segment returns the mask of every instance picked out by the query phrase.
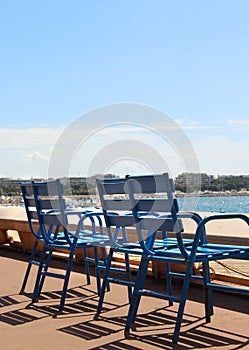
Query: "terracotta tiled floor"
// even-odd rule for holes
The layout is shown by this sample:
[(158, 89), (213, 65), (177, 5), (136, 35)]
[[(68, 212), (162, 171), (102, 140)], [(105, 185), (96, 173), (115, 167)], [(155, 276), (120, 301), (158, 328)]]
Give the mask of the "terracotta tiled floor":
[[(58, 349), (62, 350), (109, 349), (222, 349), (249, 349), (249, 298), (222, 293), (214, 293), (215, 312), (211, 323), (205, 324), (201, 286), (191, 286), (189, 299), (186, 306), (182, 331), (178, 345), (172, 345), (171, 339), (177, 308), (177, 304), (172, 307), (168, 307), (166, 302), (159, 299), (143, 298), (136, 323), (136, 330), (131, 331), (131, 339), (125, 339), (123, 331), (128, 305), (126, 289), (122, 286), (112, 285), (111, 291), (107, 293), (104, 306), (104, 311), (98, 320), (94, 320), (95, 311), (98, 300), (94, 277), (90, 286), (85, 285), (85, 277), (82, 273), (84, 267), (76, 264), (70, 280), (70, 288), (63, 313), (58, 313), (59, 293), (62, 285), (60, 281), (49, 279), (45, 286), (45, 291), (37, 304), (30, 304), (30, 299), (35, 273), (35, 267), (24, 295), (18, 295), (26, 265), (28, 256), (21, 253), (0, 248), (0, 319), (1, 349), (15, 350)], [(164, 282), (151, 279), (147, 282), (154, 288), (160, 289), (164, 288)], [(56, 261), (55, 268), (63, 268), (63, 262)], [(180, 284), (175, 287), (180, 288)]]

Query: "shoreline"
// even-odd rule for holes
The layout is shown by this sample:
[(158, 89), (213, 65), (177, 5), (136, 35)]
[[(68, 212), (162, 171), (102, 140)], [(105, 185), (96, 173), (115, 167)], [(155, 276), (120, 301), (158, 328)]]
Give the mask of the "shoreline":
[(205, 193), (175, 193), (175, 197), (177, 198), (186, 197), (226, 197), (243, 196), (249, 196), (249, 192), (212, 192), (209, 192)]
[[(181, 193), (175, 192), (174, 196), (177, 198), (181, 198), (188, 197), (186, 198), (197, 197), (237, 197), (241, 196), (242, 197), (249, 196), (249, 191), (237, 192), (229, 192), (225, 191), (227, 192), (208, 192), (194, 193), (196, 192), (190, 193)], [(89, 195), (66, 195), (64, 196), (66, 200), (71, 201), (77, 201), (81, 202), (86, 206), (97, 205), (98, 200), (98, 196), (96, 195), (91, 194)], [(1, 198), (0, 196), (0, 206), (20, 206), (23, 204), (23, 200), (21, 195), (5, 196), (3, 194)], [(77, 206), (82, 206), (81, 204)]]

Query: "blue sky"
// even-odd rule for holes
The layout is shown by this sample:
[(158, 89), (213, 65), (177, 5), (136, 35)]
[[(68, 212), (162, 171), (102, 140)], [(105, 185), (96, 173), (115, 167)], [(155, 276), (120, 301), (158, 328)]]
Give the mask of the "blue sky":
[[(123, 102), (131, 102), (151, 106), (164, 112), (176, 121), (190, 139), (198, 157), (201, 171), (210, 174), (249, 174), (249, 23), (248, 19), (249, 1), (209, 0), (144, 1), (138, 0), (74, 1), (20, 1), (0, 1), (1, 78), (0, 83), (0, 112), (1, 116), (0, 135), (1, 176), (22, 177), (38, 176), (47, 177), (50, 157), (58, 138), (77, 117), (100, 106)], [(71, 171), (71, 175), (84, 175), (89, 172), (82, 158), (82, 165)], [(91, 150), (95, 148), (94, 140), (91, 144)], [(85, 158), (90, 157), (85, 149)], [(161, 146), (155, 141), (154, 147)]]

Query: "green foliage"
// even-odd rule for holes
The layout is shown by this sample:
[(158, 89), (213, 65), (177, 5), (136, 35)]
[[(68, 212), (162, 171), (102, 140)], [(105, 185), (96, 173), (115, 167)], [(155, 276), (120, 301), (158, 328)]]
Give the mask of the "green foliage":
[[(237, 192), (245, 190), (245, 191), (249, 191), (249, 176), (245, 175), (236, 176), (234, 175), (223, 175), (216, 178), (212, 175), (208, 175), (204, 173), (200, 174), (200, 184), (197, 183), (197, 178), (196, 174), (188, 173), (183, 173), (175, 178), (175, 189), (182, 192), (186, 192), (191, 184), (193, 188), (200, 186), (199, 189), (203, 191), (214, 191), (218, 192), (227, 191), (237, 191)], [(196, 186), (193, 184), (196, 180)]]
[(20, 195), (21, 190), (20, 189), (20, 185), (18, 184), (14, 184), (10, 183), (8, 184), (0, 185), (0, 194), (3, 195), (11, 196)]
[[(199, 174), (191, 173), (184, 173), (179, 175), (175, 179), (175, 189), (184, 193), (201, 190), (204, 191), (215, 191), (219, 192), (224, 191), (240, 191), (244, 190), (249, 191), (249, 175), (242, 175), (238, 176), (232, 175), (224, 175), (216, 177), (203, 173)], [(117, 176), (113, 174), (97, 174), (90, 177), (77, 177), (63, 178), (61, 179), (64, 186), (64, 191), (65, 195), (91, 195), (96, 193), (96, 178), (112, 178)], [(9, 196), (16, 196), (20, 195), (20, 182), (23, 180), (18, 180), (6, 178), (0, 178), (0, 195)], [(42, 179), (32, 179), (35, 180), (42, 181)]]

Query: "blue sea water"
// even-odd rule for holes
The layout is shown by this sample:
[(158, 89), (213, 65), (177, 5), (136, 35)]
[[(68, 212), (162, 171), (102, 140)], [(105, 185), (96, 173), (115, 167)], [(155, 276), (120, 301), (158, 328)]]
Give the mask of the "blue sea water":
[(191, 210), (203, 212), (215, 212), (238, 213), (249, 213), (249, 196), (216, 196), (212, 197), (207, 196), (203, 197), (191, 197), (177, 198), (180, 210)]
[[(199, 196), (201, 197), (195, 196), (189, 196), (185, 197), (178, 197), (177, 199), (180, 210), (188, 211), (207, 212), (212, 212), (217, 213), (215, 212), (230, 213), (242, 213), (249, 214), (249, 196)], [(87, 210), (94, 209), (95, 211), (95, 204), (93, 200), (88, 203), (84, 202), (81, 200), (71, 200), (68, 204), (73, 207), (76, 206), (82, 207)]]

